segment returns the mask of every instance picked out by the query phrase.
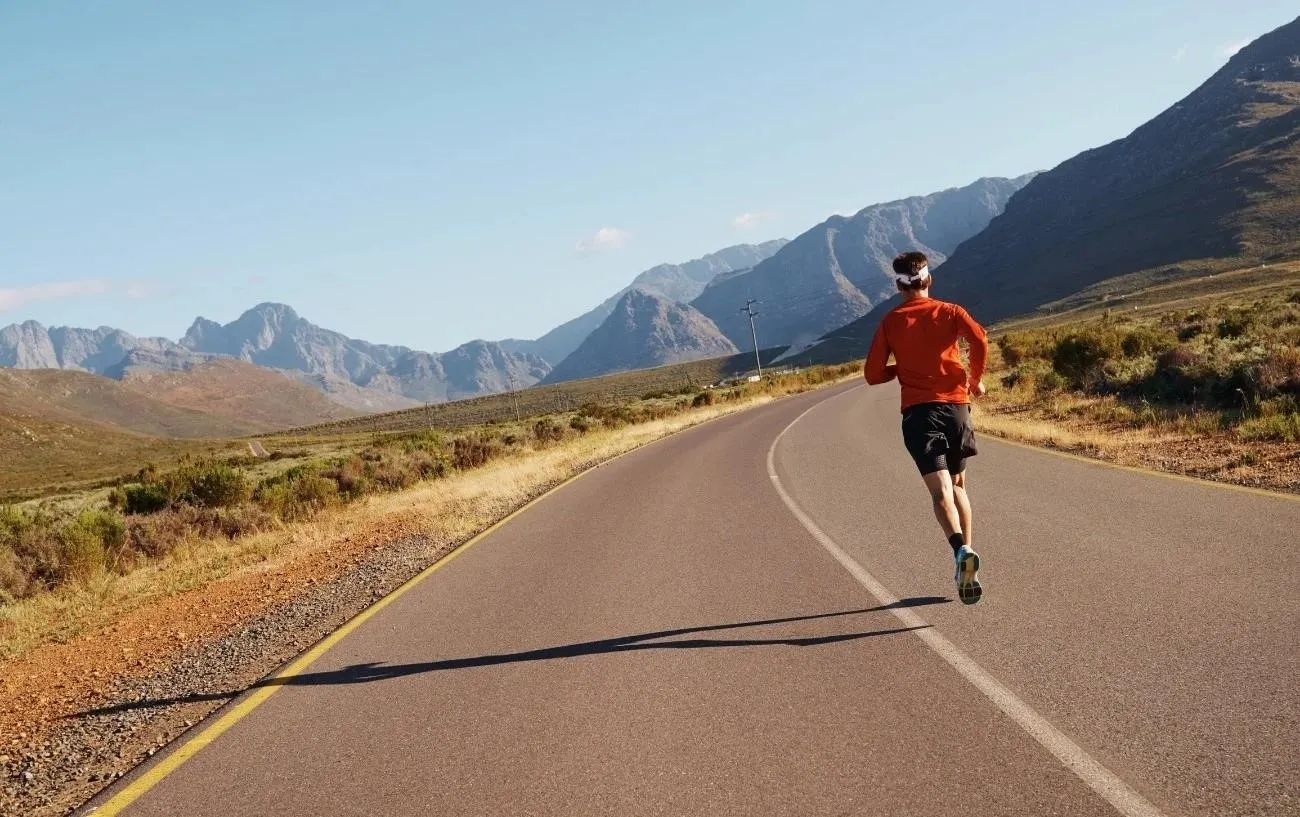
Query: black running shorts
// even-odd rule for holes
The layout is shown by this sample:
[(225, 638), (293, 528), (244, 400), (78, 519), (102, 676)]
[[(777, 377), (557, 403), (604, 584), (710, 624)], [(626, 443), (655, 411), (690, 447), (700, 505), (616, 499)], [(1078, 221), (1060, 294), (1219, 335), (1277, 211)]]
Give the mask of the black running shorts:
[(976, 442), (968, 404), (930, 402), (907, 407), (902, 413), (902, 432), (905, 446), (923, 475), (943, 470), (956, 474), (964, 472), (967, 458), (977, 454)]

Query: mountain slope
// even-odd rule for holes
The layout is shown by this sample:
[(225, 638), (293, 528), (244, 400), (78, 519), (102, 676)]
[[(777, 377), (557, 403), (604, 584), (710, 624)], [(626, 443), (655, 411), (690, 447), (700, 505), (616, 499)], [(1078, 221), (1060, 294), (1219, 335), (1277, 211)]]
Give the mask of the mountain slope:
[(136, 351), (128, 355), (122, 366), (121, 382), (134, 391), (171, 406), (205, 412), (268, 430), (280, 430), (353, 417), (361, 413), (346, 408), (309, 386), (295, 381), (278, 372), (236, 360), (218, 358), (171, 370), (163, 369), (147, 357), (147, 353)]
[(961, 242), (978, 232), (1004, 207), (1008, 199), (1033, 176), (1029, 175), (1014, 179), (983, 178), (967, 186), (864, 208), (852, 217), (834, 216), (800, 235), (768, 259), (744, 274), (719, 276), (692, 303), (741, 348), (751, 346), (749, 320), (738, 312), (749, 298), (761, 300), (760, 345), (801, 345), (865, 314), (893, 290), (890, 263), (899, 252), (916, 249), (927, 252), (936, 268)]
[(608, 317), (625, 294), (635, 288), (662, 296), (670, 300), (686, 303), (698, 296), (715, 276), (749, 268), (770, 257), (788, 242), (784, 238), (756, 244), (735, 245), (681, 264), (662, 264), (640, 273), (630, 284), (585, 314), (564, 323), (534, 341), (507, 340), (502, 344), (512, 351), (529, 351), (555, 365), (571, 353)]
[[(341, 393), (373, 403), (384, 402), (382, 398), (368, 398), (348, 389), (331, 389), (329, 381), (344, 381), (356, 387), (418, 402), (434, 402), (508, 390), (512, 382), (522, 387), (536, 383), (550, 371), (549, 365), (534, 355), (510, 352), (491, 342), (473, 341), (444, 354), (421, 352), (404, 347), (368, 343), (320, 327), (304, 319), (287, 305), (266, 303), (249, 310), (234, 321), (224, 326), (203, 318), (197, 319), (180, 344), (195, 352), (226, 355), (262, 366), (309, 375), (305, 380), (332, 395)], [(388, 404), (385, 409), (403, 407)]]
[(158, 354), (182, 352), (178, 345), (164, 338), (139, 338), (121, 330), (104, 327), (90, 329), (55, 327), (48, 329), (33, 320), (0, 329), (0, 366), (25, 369), (64, 369), (104, 374), (122, 360), (129, 351), (139, 349)]
[(712, 322), (691, 307), (639, 289), (633, 289), (623, 296), (603, 323), (585, 339), (581, 345), (550, 373), (545, 382), (550, 383), (596, 376), (603, 374), (733, 354), (739, 350), (726, 339)]
[(1126, 137), (1074, 157), (1034, 179), (983, 232), (961, 246), (936, 279), (936, 295), (962, 301), (980, 320), (992, 321), (1029, 310), (1109, 278), (1145, 270), (1173, 276), (1300, 254), (1300, 20), (1293, 21), (1246, 46), (1195, 91)]
[(163, 403), (114, 380), (92, 373), (49, 369), (24, 370), (0, 368), (0, 414), (17, 421), (25, 420), (64, 423), (80, 426), (94, 425), (117, 432), (174, 438), (233, 437), (266, 430), (267, 426), (254, 421), (219, 416)]

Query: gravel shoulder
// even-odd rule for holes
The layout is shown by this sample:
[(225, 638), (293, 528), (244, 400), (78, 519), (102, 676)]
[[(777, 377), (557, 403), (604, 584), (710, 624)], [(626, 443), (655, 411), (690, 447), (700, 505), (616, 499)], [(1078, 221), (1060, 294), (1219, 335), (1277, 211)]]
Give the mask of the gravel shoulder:
[(17, 658), (0, 661), (0, 815), (43, 817), (67, 814), (219, 708), (469, 538), (573, 476), (621, 454), (688, 427), (770, 401), (760, 397), (746, 404), (720, 406), (623, 430), (470, 472), (459, 479), (430, 482), (403, 493), (380, 497), (295, 532), (293, 542), (261, 564), (242, 567), (221, 579), (147, 602), (65, 642), (43, 645)]

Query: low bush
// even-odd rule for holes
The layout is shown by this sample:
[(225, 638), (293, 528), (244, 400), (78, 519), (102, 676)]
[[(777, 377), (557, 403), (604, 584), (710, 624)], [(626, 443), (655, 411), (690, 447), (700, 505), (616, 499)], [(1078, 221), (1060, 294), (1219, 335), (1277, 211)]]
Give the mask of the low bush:
[(561, 441), (564, 439), (564, 428), (548, 417), (545, 417), (536, 421), (533, 427), (532, 431), (534, 439), (539, 443), (544, 445)]
[(452, 456), (452, 466), (459, 471), (463, 471), (481, 467), (500, 455), (500, 444), (493, 438), (481, 433), (474, 433), (462, 437), (458, 437), (453, 441)]
[(167, 486), (156, 482), (146, 482), (123, 486), (123, 506), (126, 513), (131, 514), (149, 514), (161, 511), (171, 503), (170, 491)]
[(41, 509), (29, 510), (7, 507), (0, 510), (0, 594), (11, 599), (23, 598), (66, 582), (84, 582), (123, 562), (123, 551), (127, 544), (126, 523), (116, 511), (109, 509), (88, 509), (72, 516), (57, 516)]
[(251, 494), (251, 485), (243, 472), (224, 462), (207, 462), (179, 470), (175, 476), (174, 494), (182, 501), (210, 508), (229, 508), (247, 501)]

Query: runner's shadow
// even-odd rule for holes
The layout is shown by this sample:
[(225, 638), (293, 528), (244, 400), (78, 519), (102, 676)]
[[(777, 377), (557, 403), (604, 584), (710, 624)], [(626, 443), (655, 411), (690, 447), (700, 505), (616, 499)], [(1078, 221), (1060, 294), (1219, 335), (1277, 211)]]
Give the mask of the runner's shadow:
[[(246, 688), (289, 686), (342, 685), (388, 680), (416, 674), (644, 650), (730, 648), (768, 646), (814, 647), (903, 633), (928, 628), (929, 624), (817, 636), (795, 636), (764, 638), (678, 638), (684, 636), (746, 628), (838, 618), (920, 606), (949, 603), (949, 598), (926, 596), (903, 599), (888, 605), (844, 611), (665, 630), (523, 651), (391, 665), (374, 662), (352, 665), (339, 669), (263, 679)], [(139, 709), (235, 698), (247, 689), (221, 693), (199, 694), (170, 698), (138, 700), (71, 714), (67, 718), (114, 714)]]

